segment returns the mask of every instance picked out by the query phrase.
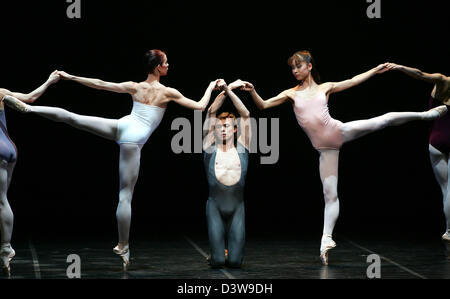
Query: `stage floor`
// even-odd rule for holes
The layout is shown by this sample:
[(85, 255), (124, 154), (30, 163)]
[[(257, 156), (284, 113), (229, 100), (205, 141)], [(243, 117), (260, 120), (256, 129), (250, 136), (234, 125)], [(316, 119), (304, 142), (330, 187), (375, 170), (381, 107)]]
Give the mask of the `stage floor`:
[[(244, 264), (242, 269), (210, 269), (204, 257), (208, 252), (208, 243), (206, 237), (180, 235), (162, 239), (144, 240), (140, 237), (131, 244), (131, 265), (128, 272), (123, 272), (120, 258), (112, 253), (113, 241), (89, 240), (84, 243), (79, 240), (44, 242), (30, 239), (13, 243), (16, 255), (11, 264), (11, 279), (67, 279), (68, 255), (77, 254), (81, 259), (81, 279), (88, 279), (256, 279), (367, 279), (367, 269), (372, 264), (367, 262), (367, 255), (378, 254), (381, 262), (380, 273), (382, 279), (450, 279), (450, 246), (437, 238), (424, 240), (407, 239), (396, 240), (379, 237), (359, 239), (354, 237), (334, 236), (338, 246), (330, 252), (330, 266), (322, 266), (318, 256), (319, 239), (281, 238), (251, 238), (247, 239)], [(9, 278), (3, 274), (2, 278)]]

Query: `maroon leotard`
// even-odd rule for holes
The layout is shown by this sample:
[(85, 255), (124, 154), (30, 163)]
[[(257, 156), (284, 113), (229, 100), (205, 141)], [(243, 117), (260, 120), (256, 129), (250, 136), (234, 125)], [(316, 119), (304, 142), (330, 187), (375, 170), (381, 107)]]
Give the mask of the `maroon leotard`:
[[(450, 152), (450, 114), (448, 113), (440, 118), (434, 121), (432, 125), (431, 130), (429, 141), (430, 144), (444, 154), (448, 155)], [(432, 108), (442, 105), (443, 103), (433, 97), (430, 97), (429, 105), (431, 109)]]

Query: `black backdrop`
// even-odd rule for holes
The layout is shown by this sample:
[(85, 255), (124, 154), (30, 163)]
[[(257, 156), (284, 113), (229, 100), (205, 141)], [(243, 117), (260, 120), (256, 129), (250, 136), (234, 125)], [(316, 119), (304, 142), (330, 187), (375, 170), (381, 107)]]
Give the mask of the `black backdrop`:
[[(1, 86), (14, 91), (27, 92), (41, 84), (54, 69), (64, 70), (75, 75), (98, 78), (114, 82), (146, 80), (141, 63), (143, 54), (147, 49), (160, 48), (167, 52), (170, 66), (169, 75), (161, 80), (163, 84), (176, 88), (188, 97), (199, 100), (211, 79), (223, 78), (230, 82), (238, 78), (253, 82), (262, 97), (271, 97), (296, 83), (285, 60), (297, 50), (310, 49), (315, 57), (323, 81), (344, 80), (387, 61), (418, 67), (426, 71), (449, 74), (448, 14), (443, 1), (382, 1), (382, 19), (369, 19), (366, 14), (367, 1), (236, 2), (232, 1), (201, 3), (190, 1), (82, 1), (82, 19), (69, 19), (66, 15), (67, 2), (61, 1), (0, 3), (2, 14)], [(74, 235), (116, 238), (115, 210), (118, 198), (118, 147), (115, 143), (33, 115), (23, 115), (6, 108), (9, 133), (19, 149), (19, 158), (8, 196), (15, 215), (15, 237), (31, 236), (35, 239), (70, 237)], [(428, 156), (428, 123), (415, 122), (372, 134), (344, 146), (340, 157), (339, 190), (342, 211), (335, 233), (365, 232), (380, 233), (419, 231), (437, 235), (445, 228), (440, 191), (434, 179)], [(280, 117), (280, 158), (276, 165), (259, 165), (259, 154), (252, 154), (248, 172), (246, 194), (247, 230), (249, 236), (269, 233), (284, 234), (322, 234), (323, 202), (318, 170), (318, 155), (296, 122), (292, 109), (288, 104), (266, 111), (258, 111), (247, 93), (238, 92), (255, 118)], [(160, 126), (142, 150), (141, 170), (133, 201), (132, 237), (171, 233), (206, 233), (205, 204), (208, 192), (201, 154), (173, 154), (169, 143), (176, 132), (169, 129), (175, 117), (193, 118), (193, 112), (171, 103)], [(391, 111), (420, 111), (426, 109), (432, 85), (392, 72), (378, 76), (359, 86), (332, 96), (329, 103), (331, 115), (342, 122), (372, 117)], [(118, 119), (130, 112), (132, 103), (129, 96), (90, 89), (72, 82), (62, 81), (51, 87), (36, 104), (61, 107), (77, 113)]]

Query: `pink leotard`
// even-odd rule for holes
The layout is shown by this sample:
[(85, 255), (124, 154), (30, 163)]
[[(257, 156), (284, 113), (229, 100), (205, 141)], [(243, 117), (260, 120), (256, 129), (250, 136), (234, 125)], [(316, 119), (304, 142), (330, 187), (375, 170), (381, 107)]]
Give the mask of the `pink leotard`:
[(300, 93), (297, 93), (294, 99), (294, 110), (298, 123), (306, 133), (315, 149), (340, 149), (343, 143), (341, 129), (342, 122), (334, 119), (330, 116), (328, 107), (326, 93), (320, 92), (311, 97), (306, 97)]

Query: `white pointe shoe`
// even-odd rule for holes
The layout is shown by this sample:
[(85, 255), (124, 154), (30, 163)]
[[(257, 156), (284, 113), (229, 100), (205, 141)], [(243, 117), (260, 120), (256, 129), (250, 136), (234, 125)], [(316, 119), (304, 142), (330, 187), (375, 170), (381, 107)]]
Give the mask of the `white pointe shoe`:
[(442, 236), (442, 240), (448, 242), (450, 242), (450, 233), (448, 232), (444, 233), (444, 235)]
[(322, 238), (321, 246), (320, 251), (320, 260), (322, 261), (323, 265), (328, 265), (328, 251), (336, 247), (336, 243), (332, 240), (332, 235), (323, 235)]
[(29, 105), (28, 105), (14, 97), (7, 95), (5, 95), (2, 100), (6, 105), (20, 112), (24, 113), (31, 112)]
[(441, 117), (447, 113), (448, 111), (448, 109), (446, 105), (442, 105), (440, 106), (439, 106), (429, 110), (428, 112), (434, 112), (434, 111), (438, 112), (438, 115), (436, 115), (435, 113), (431, 113), (433, 114), (431, 118), (430, 119), (432, 120), (437, 119)]
[(14, 258), (15, 254), (15, 252), (11, 245), (2, 246), (2, 247), (0, 251), (0, 255), (2, 264), (2, 269), (8, 273), (9, 275), (11, 271), (10, 264), (11, 260)]
[(121, 257), (123, 262), (123, 270), (126, 271), (127, 271), (130, 264), (130, 253), (129, 246), (127, 243), (121, 250), (118, 244), (114, 249), (113, 247), (113, 252)]

